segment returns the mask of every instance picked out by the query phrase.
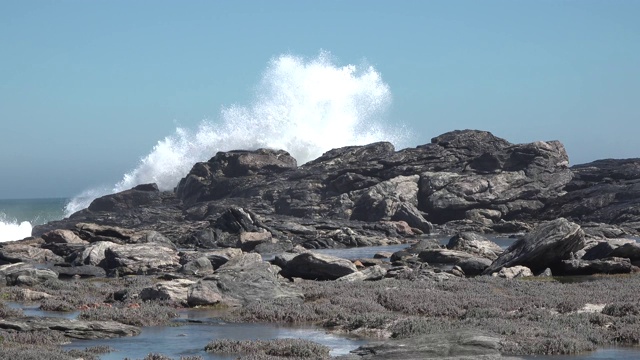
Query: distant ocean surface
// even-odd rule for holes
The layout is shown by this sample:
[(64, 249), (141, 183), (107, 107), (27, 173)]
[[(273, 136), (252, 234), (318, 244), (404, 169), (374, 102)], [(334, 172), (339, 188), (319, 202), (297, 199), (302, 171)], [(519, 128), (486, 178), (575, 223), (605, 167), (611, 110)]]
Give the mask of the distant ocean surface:
[(23, 238), (31, 236), (33, 226), (40, 225), (55, 220), (61, 219), (65, 217), (65, 205), (69, 202), (69, 198), (50, 198), (46, 199), (0, 199), (0, 242), (23, 239)]

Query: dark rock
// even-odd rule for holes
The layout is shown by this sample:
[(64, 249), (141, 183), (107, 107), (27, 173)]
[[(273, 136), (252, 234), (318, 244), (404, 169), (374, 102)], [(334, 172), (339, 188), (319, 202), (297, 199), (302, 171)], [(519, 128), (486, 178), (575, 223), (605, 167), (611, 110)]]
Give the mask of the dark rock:
[(636, 231), (640, 230), (637, 225), (640, 221), (640, 159), (624, 159), (620, 160), (604, 159), (585, 164), (577, 165), (571, 168), (574, 174), (574, 178), (565, 188), (566, 194), (555, 201), (545, 210), (545, 216), (551, 218), (560, 216), (570, 218), (576, 221), (603, 223), (614, 225), (628, 225)]
[(492, 261), (486, 258), (472, 257), (474, 258), (463, 259), (456, 263), (457, 266), (459, 266), (466, 276), (474, 276), (481, 275), (484, 271), (487, 268), (491, 265)]
[(555, 272), (554, 267), (557, 267), (562, 260), (566, 260), (570, 258), (572, 253), (581, 249), (584, 247), (584, 234), (579, 225), (570, 222), (563, 218), (543, 223), (542, 223), (531, 232), (516, 242), (498, 257), (484, 272), (484, 274), (490, 274), (498, 271), (504, 267), (510, 267), (518, 265), (526, 266), (534, 272), (540, 272), (549, 267)]
[(593, 260), (604, 259), (613, 256), (628, 257), (633, 255), (633, 251), (630, 252), (622, 250), (617, 253), (617, 255), (612, 255), (615, 249), (627, 244), (632, 245), (628, 249), (634, 249), (635, 241), (628, 239), (607, 239), (609, 240), (598, 241), (590, 246), (584, 248), (585, 252), (581, 258), (584, 260)]
[(297, 277), (314, 280), (334, 280), (358, 271), (356, 267), (351, 261), (344, 259), (328, 255), (309, 252), (300, 254), (288, 261), (283, 269), (283, 275), (289, 277)]
[(106, 273), (104, 269), (96, 266), (88, 265), (84, 265), (80, 266), (54, 266), (50, 269), (57, 273), (60, 278), (79, 277), (83, 278), (94, 277), (101, 278), (106, 276)]
[(622, 245), (613, 250), (610, 254), (611, 257), (618, 257), (630, 259), (629, 260), (634, 263), (640, 261), (640, 244), (635, 242), (631, 242)]
[(564, 260), (562, 262), (562, 273), (565, 275), (582, 275), (605, 274), (624, 274), (638, 271), (638, 268), (632, 265), (629, 259), (611, 257), (611, 258), (595, 260), (584, 260), (580, 259)]

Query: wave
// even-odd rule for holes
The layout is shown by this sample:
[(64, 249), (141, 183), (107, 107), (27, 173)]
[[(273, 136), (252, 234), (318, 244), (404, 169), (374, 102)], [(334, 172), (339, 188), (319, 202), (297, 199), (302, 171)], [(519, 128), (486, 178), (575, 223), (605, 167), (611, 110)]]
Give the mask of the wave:
[(142, 158), (136, 168), (123, 176), (122, 180), (111, 188), (88, 190), (72, 199), (65, 208), (66, 216), (87, 207), (92, 200), (100, 196), (129, 189), (142, 183), (156, 183), (161, 190), (172, 190), (189, 171), (195, 163), (208, 160), (217, 152), (238, 149), (270, 148), (287, 150), (302, 164), (318, 157), (330, 149), (350, 145), (360, 145), (383, 140), (395, 143), (405, 138), (404, 129), (396, 126), (394, 131), (384, 125), (381, 118), (391, 102), (391, 93), (388, 85), (382, 81), (381, 75), (371, 66), (337, 65), (329, 52), (321, 51), (317, 57), (309, 59), (288, 54), (278, 56), (270, 61), (256, 90), (255, 98), (249, 106), (233, 105), (222, 109), (218, 121), (203, 120), (195, 130), (177, 128), (175, 133), (159, 141), (148, 155)]
[(16, 240), (31, 236), (32, 228), (32, 224), (28, 221), (24, 221), (20, 222), (13, 220), (8, 219), (4, 213), (0, 212), (0, 242), (3, 242)]

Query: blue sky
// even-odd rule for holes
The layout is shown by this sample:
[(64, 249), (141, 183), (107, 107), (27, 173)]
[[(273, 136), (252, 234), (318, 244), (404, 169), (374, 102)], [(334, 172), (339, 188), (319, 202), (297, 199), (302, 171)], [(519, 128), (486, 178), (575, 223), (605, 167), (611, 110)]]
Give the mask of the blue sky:
[(96, 1), (0, 1), (0, 198), (71, 196), (93, 186), (118, 182), (159, 140), (173, 133), (177, 125), (195, 129), (202, 119), (217, 119), (222, 106), (248, 103), (270, 59), (285, 53), (314, 58), (321, 49), (329, 51), (339, 65), (367, 63), (375, 67), (392, 91), (393, 103), (384, 116), (390, 126), (404, 124), (412, 133), (407, 145), (419, 145), (446, 131), (468, 128), (487, 130), (514, 143), (558, 139), (565, 144), (573, 165), (601, 158), (640, 157), (640, 20), (640, 0), (517, 1), (384, 1), (366, 0), (336, 1)]

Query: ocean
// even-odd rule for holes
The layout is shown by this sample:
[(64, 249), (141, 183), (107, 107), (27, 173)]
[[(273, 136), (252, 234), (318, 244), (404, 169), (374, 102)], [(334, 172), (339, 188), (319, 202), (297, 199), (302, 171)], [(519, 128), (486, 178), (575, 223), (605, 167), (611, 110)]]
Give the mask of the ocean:
[(65, 212), (65, 205), (69, 202), (69, 198), (50, 198), (46, 199), (0, 199), (0, 242), (22, 239), (31, 235), (33, 226), (40, 225), (54, 220), (58, 220), (64, 218)]

